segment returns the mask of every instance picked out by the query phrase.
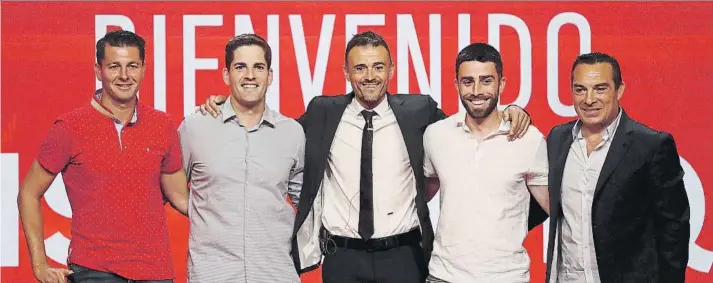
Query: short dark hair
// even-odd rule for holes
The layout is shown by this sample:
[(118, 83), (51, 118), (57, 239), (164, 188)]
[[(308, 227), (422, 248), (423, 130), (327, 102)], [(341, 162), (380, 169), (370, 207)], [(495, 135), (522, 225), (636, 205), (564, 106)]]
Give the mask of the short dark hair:
[(240, 47), (245, 46), (258, 46), (262, 48), (264, 52), (264, 58), (267, 64), (268, 69), (271, 68), (271, 62), (272, 58), (271, 49), (269, 45), (263, 38), (256, 34), (242, 34), (236, 36), (230, 40), (227, 44), (225, 48), (225, 62), (226, 68), (230, 69), (230, 65), (234, 58), (234, 51)]
[(355, 47), (360, 47), (367, 46), (376, 47), (383, 46), (386, 50), (389, 56), (389, 63), (391, 63), (391, 55), (390, 50), (386, 42), (383, 37), (378, 34), (371, 31), (364, 31), (366, 32), (359, 33), (353, 36), (347, 44), (345, 52), (345, 67), (348, 63), (348, 55), (351, 50)]
[(112, 47), (137, 47), (139, 50), (139, 54), (142, 64), (145, 60), (145, 40), (141, 37), (133, 32), (125, 30), (117, 30), (113, 31), (110, 31), (105, 34), (105, 36), (98, 40), (96, 44), (96, 55), (97, 63), (101, 63), (105, 57), (105, 48), (107, 44)]
[(574, 71), (577, 66), (581, 64), (593, 65), (599, 63), (608, 63), (612, 68), (612, 73), (615, 89), (618, 89), (622, 83), (622, 79), (620, 67), (618, 61), (612, 56), (604, 53), (594, 52), (592, 53), (582, 54), (577, 57), (572, 66), (571, 75), (571, 82), (574, 83)]
[(459, 69), (460, 65), (465, 62), (475, 61), (483, 63), (491, 62), (495, 64), (496, 71), (499, 77), (502, 78), (503, 69), (503, 65), (501, 55), (499, 51), (491, 45), (484, 43), (472, 43), (461, 50), (458, 54), (456, 59), (455, 70), (457, 76)]

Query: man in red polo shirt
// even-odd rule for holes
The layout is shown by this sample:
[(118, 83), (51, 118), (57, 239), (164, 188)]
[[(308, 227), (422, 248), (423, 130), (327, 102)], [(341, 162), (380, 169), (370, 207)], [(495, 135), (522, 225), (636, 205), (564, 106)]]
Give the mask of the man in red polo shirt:
[[(167, 114), (138, 103), (137, 93), (144, 75), (145, 40), (130, 31), (112, 31), (97, 42), (95, 73), (97, 79), (102, 81), (102, 89), (96, 91), (89, 104), (60, 116), (51, 127), (20, 189), (18, 204), (35, 276), (41, 282), (66, 282), (66, 276), (73, 282), (87, 283), (100, 282), (171, 282), (174, 277), (168, 231), (163, 203), (163, 196), (181, 213), (186, 214), (188, 196), (187, 181), (183, 168), (179, 142), (175, 126)], [(72, 238), (68, 253), (68, 269), (50, 268), (45, 253), (40, 200), (58, 173), (62, 173), (73, 216), (71, 227)]]

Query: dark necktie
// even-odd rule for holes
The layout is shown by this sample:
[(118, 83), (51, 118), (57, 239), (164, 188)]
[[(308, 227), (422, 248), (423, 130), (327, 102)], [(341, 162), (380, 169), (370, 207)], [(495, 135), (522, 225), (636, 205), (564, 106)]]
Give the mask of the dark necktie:
[(361, 153), (360, 187), (360, 202), (359, 221), (358, 232), (364, 240), (368, 240), (374, 233), (374, 228), (373, 197), (373, 184), (372, 161), (373, 129), (372, 117), (377, 114), (371, 111), (363, 110), (361, 113), (365, 120), (365, 124), (363, 129)]

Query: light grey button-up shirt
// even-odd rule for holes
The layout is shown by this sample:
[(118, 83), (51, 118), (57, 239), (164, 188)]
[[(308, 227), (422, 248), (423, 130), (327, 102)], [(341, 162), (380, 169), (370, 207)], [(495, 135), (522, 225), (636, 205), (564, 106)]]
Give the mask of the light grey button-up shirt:
[(222, 107), (222, 114), (215, 118), (209, 115), (196, 114), (186, 117), (179, 129), (184, 163), (191, 188), (188, 211), (190, 222), (188, 262), (188, 281), (213, 283), (228, 282), (299, 282), (299, 277), (289, 254), (291, 237), (295, 215), (294, 209), (287, 200), (288, 194), (293, 203), (297, 204), (302, 184), (305, 137), (301, 126), (294, 120), (266, 108), (261, 120), (255, 127), (248, 129), (240, 124), (229, 100)]

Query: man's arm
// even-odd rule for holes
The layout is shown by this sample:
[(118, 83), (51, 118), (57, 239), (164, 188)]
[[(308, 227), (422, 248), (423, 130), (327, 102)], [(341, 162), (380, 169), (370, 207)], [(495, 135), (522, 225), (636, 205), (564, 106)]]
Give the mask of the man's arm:
[(17, 200), (19, 210), (19, 214), (27, 243), (30, 255), (33, 271), (37, 279), (41, 282), (66, 282), (65, 277), (72, 273), (70, 270), (50, 267), (46, 258), (46, 254), (44, 242), (43, 217), (41, 210), (41, 200), (44, 194), (55, 179), (56, 175), (46, 170), (35, 160), (32, 164), (20, 188)]
[(689, 255), (690, 227), (690, 207), (683, 180), (684, 171), (681, 166), (674, 139), (670, 134), (666, 134), (661, 143), (655, 151), (652, 157), (648, 173), (656, 197), (654, 203), (654, 221), (659, 263), (659, 277), (661, 282), (684, 282)]
[(426, 185), (426, 201), (429, 202), (438, 192), (440, 188), (440, 181), (437, 174), (436, 170), (432, 162), (431, 156), (434, 150), (431, 145), (432, 141), (431, 141), (433, 133), (432, 132), (432, 128), (427, 128), (424, 134), (423, 140), (424, 154), (424, 162), (423, 167)]
[(428, 202), (433, 199), (438, 192), (440, 188), (440, 182), (438, 177), (426, 177), (426, 201)]
[(511, 129), (508, 135), (508, 139), (512, 141), (513, 140), (521, 138), (524, 136), (531, 123), (531, 120), (528, 112), (527, 112), (522, 108), (516, 105), (508, 105), (503, 111), (503, 121), (511, 121)]
[(536, 185), (534, 186), (528, 186), (529, 191), (536, 201), (545, 212), (549, 215), (550, 211), (549, 206), (549, 193), (548, 186), (544, 185)]
[(44, 242), (43, 220), (41, 212), (41, 199), (57, 175), (65, 169), (72, 162), (73, 154), (71, 131), (68, 125), (60, 118), (51, 126), (45, 139), (39, 147), (36, 160), (32, 164), (20, 188), (17, 201), (20, 215), (29, 251), (34, 274), (40, 282), (65, 282), (65, 276), (72, 274), (70, 270), (50, 267), (46, 258)]
[(430, 119), (429, 120), (429, 125), (441, 120), (445, 119), (447, 117), (443, 111), (438, 107), (438, 104), (432, 97), (428, 96), (429, 106), (430, 113), (429, 114)]
[(186, 174), (183, 168), (180, 169), (172, 173), (161, 173), (160, 180), (161, 188), (165, 197), (175, 209), (184, 215), (188, 215), (187, 211), (188, 207), (188, 196), (189, 192)]
[(214, 117), (217, 117), (221, 113), (220, 106), (230, 97), (225, 95), (211, 95), (202, 105), (198, 106), (195, 112), (201, 112), (203, 115), (210, 114)]
[(290, 172), (290, 178), (288, 182), (288, 194), (293, 205), (296, 210), (298, 207), (303, 184), (303, 176), (305, 160), (305, 139), (303, 134), (298, 140), (298, 147), (297, 156), (295, 157), (296, 161), (293, 167)]
[(547, 143), (542, 136), (532, 159), (526, 177), (526, 185), (532, 197), (530, 201), (529, 208), (528, 229), (531, 230), (543, 223), (549, 216), (550, 211), (549, 198), (548, 181), (549, 165), (547, 152)]
[(302, 127), (305, 134), (310, 123), (309, 122), (309, 117), (314, 114), (310, 114), (314, 111), (314, 106), (313, 106), (315, 103), (316, 97), (311, 99), (306, 108), (303, 114), (298, 118), (296, 120)]
[[(168, 148), (163, 158), (161, 166), (160, 185), (163, 193), (164, 199), (168, 200), (174, 208), (184, 215), (188, 215), (187, 211), (188, 207), (188, 196), (189, 192), (188, 185), (188, 178), (183, 164), (190, 159), (190, 150), (189, 141), (190, 137), (187, 132), (186, 123), (185, 118), (178, 130), (174, 129), (173, 122), (169, 120), (165, 128), (165, 136), (167, 140)], [(183, 156), (184, 153), (188, 155), (185, 161)]]

